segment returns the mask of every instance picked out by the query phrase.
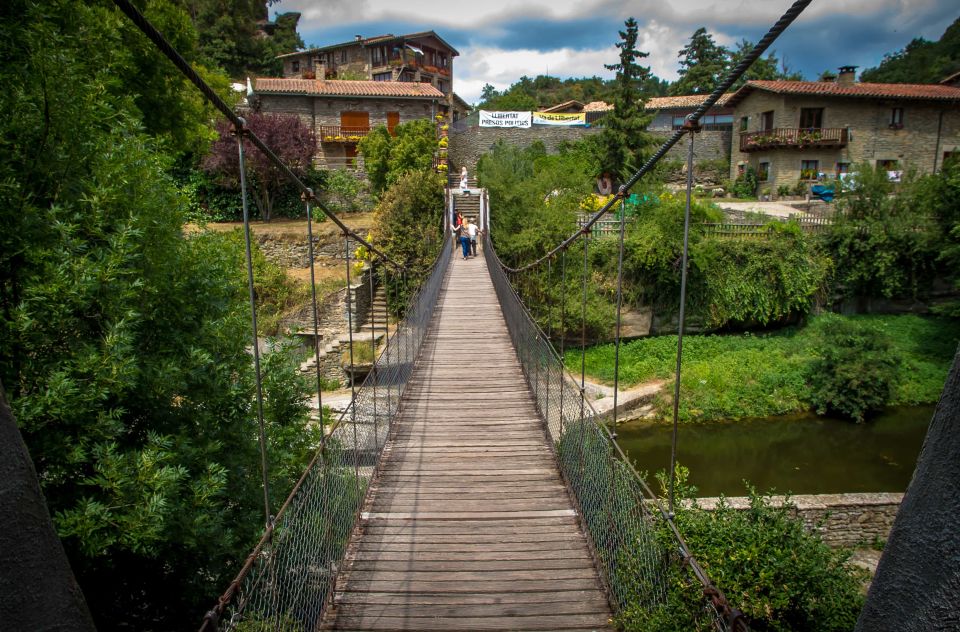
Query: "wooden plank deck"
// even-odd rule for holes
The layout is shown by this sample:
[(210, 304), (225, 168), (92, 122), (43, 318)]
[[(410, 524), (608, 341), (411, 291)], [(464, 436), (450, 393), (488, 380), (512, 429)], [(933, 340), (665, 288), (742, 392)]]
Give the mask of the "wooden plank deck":
[(334, 630), (609, 630), (610, 611), (571, 503), (521, 373), (483, 258), (464, 261), (455, 253), (425, 345), (403, 399), (398, 419), (360, 524), (354, 536), (323, 629)]

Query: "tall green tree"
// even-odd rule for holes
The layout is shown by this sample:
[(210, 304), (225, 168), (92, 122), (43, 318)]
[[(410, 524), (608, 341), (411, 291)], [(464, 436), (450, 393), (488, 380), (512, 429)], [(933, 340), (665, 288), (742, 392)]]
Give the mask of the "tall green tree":
[(382, 125), (374, 129), (360, 141), (359, 146), (373, 191), (379, 194), (398, 181), (403, 174), (410, 171), (426, 171), (432, 169), (437, 143), (435, 123), (428, 119), (420, 119), (396, 125), (393, 135)]
[(717, 44), (705, 28), (701, 27), (696, 30), (687, 45), (678, 52), (680, 59), (679, 79), (671, 87), (669, 93), (673, 95), (708, 94), (714, 90), (719, 83), (728, 66), (729, 52), (722, 46)]
[[(771, 51), (764, 57), (758, 58), (732, 87), (731, 90), (736, 90), (750, 80), (794, 80), (798, 81), (803, 79), (802, 74), (790, 69), (776, 57), (775, 52)], [(736, 66), (752, 51), (754, 44), (745, 39), (737, 43), (736, 48), (728, 53), (728, 67), (724, 70), (724, 74)]]
[(960, 70), (960, 18), (956, 19), (945, 31), (939, 40), (933, 42), (920, 38), (913, 39), (904, 49), (885, 55), (878, 67), (865, 69), (861, 75), (861, 81), (880, 83), (935, 83)]
[[(248, 353), (249, 323), (241, 242), (217, 234), (184, 235), (184, 202), (167, 174), (171, 161), (144, 130), (134, 98), (140, 82), (129, 81), (128, 55), (112, 7), (73, 0), (11, 0), (0, 9), (0, 75), (6, 88), (0, 95), (0, 207), (0, 376), (32, 457), (59, 534), (99, 629), (182, 629), (195, 624), (263, 530), (252, 364)], [(267, 420), (275, 504), (290, 489), (289, 471), (302, 468), (312, 435), (285, 388), (267, 390), (272, 409), (290, 415)]]
[(651, 76), (649, 67), (641, 66), (637, 60), (645, 58), (650, 54), (636, 50), (638, 27), (635, 19), (631, 17), (625, 21), (626, 30), (618, 32), (622, 40), (615, 45), (620, 49), (619, 63), (605, 65), (606, 69), (616, 71), (615, 81), (614, 110), (603, 120), (604, 127), (599, 139), (600, 169), (625, 179), (639, 168), (652, 141), (646, 130), (653, 116), (645, 113), (641, 87)]

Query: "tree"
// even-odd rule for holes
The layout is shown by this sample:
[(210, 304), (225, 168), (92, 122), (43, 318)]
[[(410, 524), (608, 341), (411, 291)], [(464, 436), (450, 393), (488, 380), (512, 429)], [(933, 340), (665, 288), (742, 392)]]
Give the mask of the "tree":
[[(732, 87), (731, 90), (736, 90), (750, 80), (802, 80), (801, 73), (791, 71), (784, 62), (782, 66), (775, 53), (770, 51), (767, 56), (758, 58)], [(744, 38), (736, 46), (735, 50), (728, 52), (729, 59), (728, 66), (724, 71), (724, 75), (728, 70), (737, 66), (752, 50), (754, 45)]]
[[(0, 156), (0, 352), (0, 375), (33, 461), (58, 532), (96, 623), (102, 629), (182, 629), (194, 624), (233, 574), (263, 528), (252, 362), (246, 350), (250, 336), (241, 242), (216, 234), (186, 235), (183, 223), (184, 201), (166, 173), (170, 160), (142, 130), (140, 112), (129, 96), (139, 85), (111, 72), (123, 56), (90, 35), (117, 25), (102, 7), (74, 0), (20, 1), (6, 2), (0, 10), (0, 74), (7, 89), (0, 91), (0, 132), (5, 149)], [(283, 473), (303, 468), (311, 430), (304, 419), (267, 419), (274, 504), (293, 484)], [(297, 411), (296, 406), (277, 403), (273, 411)], [(267, 397), (287, 398), (282, 389)], [(293, 432), (303, 438), (284, 444)]]
[[(246, 118), (247, 127), (254, 133), (298, 176), (304, 175), (310, 167), (316, 148), (316, 140), (312, 129), (303, 124), (299, 117), (286, 115), (250, 113)], [(286, 173), (250, 142), (244, 139), (244, 154), (248, 181), (254, 194), (253, 198), (264, 222), (269, 222), (276, 197), (282, 187), (289, 184)], [(229, 122), (223, 121), (216, 126), (220, 137), (211, 147), (210, 152), (203, 162), (204, 169), (219, 174), (238, 187), (240, 181), (238, 148)]]
[(359, 142), (359, 146), (373, 191), (380, 194), (389, 186), (398, 181), (403, 174), (410, 171), (426, 171), (432, 169), (434, 153), (437, 147), (436, 130), (433, 121), (426, 119), (420, 119), (396, 125), (392, 136), (385, 126), (378, 126)]
[(960, 70), (960, 17), (946, 29), (939, 41), (933, 42), (920, 38), (913, 39), (904, 49), (885, 55), (878, 67), (865, 69), (861, 74), (861, 81), (881, 83), (935, 83)]
[(631, 17), (625, 21), (626, 31), (618, 31), (622, 40), (615, 45), (620, 49), (619, 63), (604, 66), (609, 70), (616, 70), (615, 84), (614, 109), (603, 121), (604, 128), (599, 141), (601, 169), (625, 179), (638, 169), (644, 159), (644, 153), (652, 142), (645, 129), (653, 117), (645, 113), (644, 106), (645, 102), (640, 93), (640, 86), (651, 77), (649, 67), (640, 66), (636, 60), (647, 57), (648, 53), (638, 51), (636, 47), (638, 31), (636, 20)]
[(708, 94), (712, 92), (719, 83), (728, 66), (729, 52), (723, 47), (715, 43), (712, 36), (708, 34), (705, 28), (701, 27), (694, 32), (689, 43), (679, 51), (680, 62), (679, 79), (670, 88), (670, 95)]

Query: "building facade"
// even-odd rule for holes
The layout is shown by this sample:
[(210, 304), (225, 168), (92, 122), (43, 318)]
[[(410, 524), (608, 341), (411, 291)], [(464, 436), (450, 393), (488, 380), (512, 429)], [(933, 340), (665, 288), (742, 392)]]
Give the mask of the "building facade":
[(281, 55), (285, 79), (345, 80), (361, 80), (383, 82), (424, 83), (432, 86), (444, 95), (442, 113), (451, 115), (451, 120), (457, 120), (463, 113), (462, 100), (458, 103), (453, 94), (453, 60), (460, 53), (433, 31), (398, 36), (391, 34), (367, 38), (357, 35), (353, 41)]
[(375, 127), (385, 125), (391, 133), (396, 125), (418, 119), (434, 119), (446, 102), (446, 96), (429, 83), (418, 83), (277, 78), (259, 78), (252, 81), (253, 92), (249, 99), (251, 107), (263, 112), (296, 115), (309, 127), (315, 131), (317, 142), (316, 165), (326, 168), (355, 168), (359, 166), (357, 143)]
[(960, 88), (946, 84), (874, 84), (853, 82), (853, 67), (843, 67), (836, 82), (768, 81), (750, 81), (727, 99), (726, 104), (732, 111), (735, 136), (731, 153), (731, 179), (749, 168), (756, 170), (762, 188), (774, 193), (779, 186), (812, 183), (820, 179), (842, 176), (858, 163), (865, 162), (887, 169), (895, 179), (902, 170), (912, 168), (924, 173), (934, 173), (960, 146)]

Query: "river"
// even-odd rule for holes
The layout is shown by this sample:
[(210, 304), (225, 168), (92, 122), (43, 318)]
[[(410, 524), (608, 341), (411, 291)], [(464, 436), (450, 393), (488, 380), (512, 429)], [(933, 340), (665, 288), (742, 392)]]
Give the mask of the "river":
[[(691, 483), (698, 487), (698, 496), (746, 496), (744, 478), (761, 491), (773, 490), (777, 493), (810, 494), (857, 492), (904, 492), (911, 478), (934, 406), (892, 408), (864, 424), (806, 414), (772, 418), (680, 425), (678, 441), (678, 461), (691, 470)], [(640, 471), (654, 472), (669, 469), (671, 425), (631, 422), (618, 427), (618, 442)]]

